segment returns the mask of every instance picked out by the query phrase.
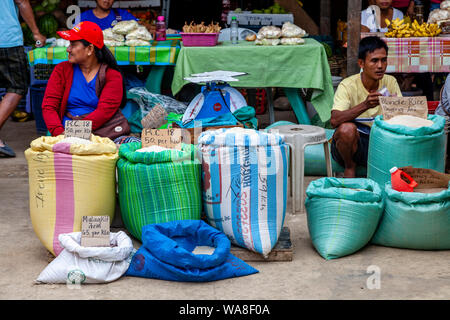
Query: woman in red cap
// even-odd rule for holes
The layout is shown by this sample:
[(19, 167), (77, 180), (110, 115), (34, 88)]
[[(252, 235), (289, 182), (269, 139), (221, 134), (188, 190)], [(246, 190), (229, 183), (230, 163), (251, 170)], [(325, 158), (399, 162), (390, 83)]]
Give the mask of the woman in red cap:
[(68, 60), (57, 65), (53, 71), (47, 85), (42, 105), (43, 117), (48, 129), (52, 136), (63, 134), (66, 120), (80, 119), (92, 121), (92, 129), (94, 134), (111, 138), (111, 139), (128, 134), (130, 129), (119, 108), (126, 104), (126, 94), (124, 81), (115, 59), (103, 42), (103, 33), (99, 26), (92, 22), (81, 22), (72, 29), (67, 31), (59, 31), (58, 35), (71, 42), (67, 49), (68, 55)]

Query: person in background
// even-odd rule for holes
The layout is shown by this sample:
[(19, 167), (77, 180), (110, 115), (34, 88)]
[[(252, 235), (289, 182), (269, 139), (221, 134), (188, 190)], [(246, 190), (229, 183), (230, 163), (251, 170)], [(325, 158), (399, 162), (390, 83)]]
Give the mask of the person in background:
[(370, 129), (374, 118), (382, 113), (379, 101), (380, 91), (385, 87), (391, 96), (402, 96), (400, 89), (394, 76), (386, 75), (388, 47), (381, 38), (374, 36), (364, 38), (360, 41), (358, 57), (358, 63), (363, 72), (353, 75), (343, 80), (337, 88), (331, 113), (331, 125), (336, 128), (331, 145), (331, 152), (333, 159), (345, 168), (344, 173), (344, 178), (352, 178), (356, 176), (356, 166), (367, 166)]
[(415, 1), (413, 0), (392, 0), (392, 7), (402, 11), (403, 14), (408, 16), (413, 17), (415, 14), (414, 7), (415, 9)]
[[(37, 47), (45, 46), (46, 37), (41, 34), (35, 22), (33, 11), (28, 0), (0, 0), (0, 24), (2, 31), (0, 34), (0, 87), (6, 89), (6, 94), (0, 102), (0, 129), (4, 125), (8, 118), (18, 105), (22, 97), (26, 95), (29, 84), (29, 73), (28, 64), (23, 45), (23, 35), (19, 20), (19, 13), (31, 30)], [(5, 157), (15, 157), (15, 152), (0, 139), (0, 156)]]
[(388, 30), (385, 20), (388, 19), (388, 20), (403, 19), (403, 14), (400, 10), (396, 9), (391, 6), (392, 0), (375, 0), (369, 3), (373, 3), (369, 7), (361, 12), (361, 32), (387, 32)]
[[(438, 106), (435, 111), (435, 114), (438, 115), (442, 116), (446, 118), (449, 123), (450, 121), (450, 78), (448, 75), (445, 82), (445, 83), (441, 90), (441, 93), (440, 102)], [(446, 165), (447, 171), (450, 170), (450, 136), (448, 136), (447, 151), (447, 161)]]
[(122, 21), (134, 20), (138, 21), (139, 20), (126, 10), (118, 8), (112, 8), (115, 0), (96, 0), (96, 8), (83, 12), (80, 17), (80, 21), (90, 21), (95, 23), (103, 30), (113, 27), (117, 22)]
[[(87, 21), (78, 23), (72, 30), (57, 32), (60, 37), (71, 42), (67, 49), (68, 55), (68, 60), (57, 64), (48, 81), (42, 105), (43, 118), (52, 136), (57, 136), (64, 133), (65, 121), (78, 117), (92, 121), (92, 130), (94, 131), (100, 128), (118, 112), (120, 106), (124, 104), (125, 90), (123, 79), (113, 55), (104, 44), (102, 31), (99, 26), (92, 22)], [(104, 84), (100, 93), (97, 90), (100, 74), (104, 70)]]
[(443, 0), (430, 0), (430, 10), (429, 10), (430, 12), (436, 9), (439, 9), (440, 7), (440, 5)]

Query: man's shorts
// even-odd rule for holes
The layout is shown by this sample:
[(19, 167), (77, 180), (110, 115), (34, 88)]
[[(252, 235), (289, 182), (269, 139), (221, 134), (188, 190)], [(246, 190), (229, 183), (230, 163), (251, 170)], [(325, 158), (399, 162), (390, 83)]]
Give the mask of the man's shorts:
[(7, 93), (15, 93), (24, 96), (26, 95), (30, 81), (29, 71), (27, 59), (23, 45), (18, 47), (4, 48), (0, 48), (0, 88), (6, 88)]
[[(360, 138), (358, 141), (358, 145), (357, 150), (353, 157), (353, 161), (355, 162), (357, 166), (362, 166), (366, 167), (368, 158), (369, 138), (370, 136), (366, 134), (360, 133)], [(331, 154), (334, 160), (343, 167), (345, 168), (345, 163), (336, 146), (334, 138), (331, 143)]]

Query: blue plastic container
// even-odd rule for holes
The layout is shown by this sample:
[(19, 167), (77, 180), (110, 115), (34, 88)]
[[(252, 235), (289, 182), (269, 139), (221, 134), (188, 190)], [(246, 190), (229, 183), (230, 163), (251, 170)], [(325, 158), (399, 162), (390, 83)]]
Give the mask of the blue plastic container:
[(36, 87), (32, 86), (31, 88), (30, 86), (31, 104), (32, 110), (36, 123), (36, 129), (39, 134), (44, 134), (48, 131), (42, 115), (42, 102), (43, 100), (46, 87), (44, 86)]

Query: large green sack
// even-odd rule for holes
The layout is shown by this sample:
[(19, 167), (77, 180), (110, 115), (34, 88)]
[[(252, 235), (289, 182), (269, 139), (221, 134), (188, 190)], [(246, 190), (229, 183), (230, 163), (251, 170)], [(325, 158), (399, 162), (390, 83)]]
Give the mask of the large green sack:
[(354, 253), (364, 247), (371, 240), (383, 211), (383, 202), (382, 191), (378, 184), (371, 180), (362, 178), (350, 178), (346, 179), (330, 178), (321, 178), (310, 183), (306, 191), (307, 197), (305, 203), (309, 233), (313, 244), (320, 255), (327, 260), (338, 258)]
[(445, 150), (446, 136), (444, 130), (445, 122), (445, 118), (438, 115), (429, 115), (427, 119), (435, 122), (431, 127), (412, 128), (399, 125), (393, 125), (383, 121), (382, 116), (377, 116), (372, 127), (370, 135), (367, 170), (367, 177), (384, 186), (386, 182), (390, 182), (390, 174), (389, 170), (394, 167), (412, 166), (418, 168), (432, 169), (440, 172), (444, 172), (445, 166)]
[(385, 186), (385, 209), (377, 230), (372, 240), (373, 243), (385, 246), (402, 248), (430, 250), (450, 249), (450, 183), (448, 189), (437, 193), (399, 192), (392, 189), (391, 183), (387, 182)]
[(196, 220), (200, 219), (202, 209), (201, 186), (201, 166), (195, 157), (196, 153), (194, 145), (182, 144), (182, 150), (171, 150), (159, 152), (135, 152), (141, 148), (141, 141), (121, 145), (119, 151), (119, 159), (117, 164), (119, 201), (123, 221), (128, 231), (137, 239), (141, 239), (142, 227), (148, 224), (159, 223), (180, 220)]

